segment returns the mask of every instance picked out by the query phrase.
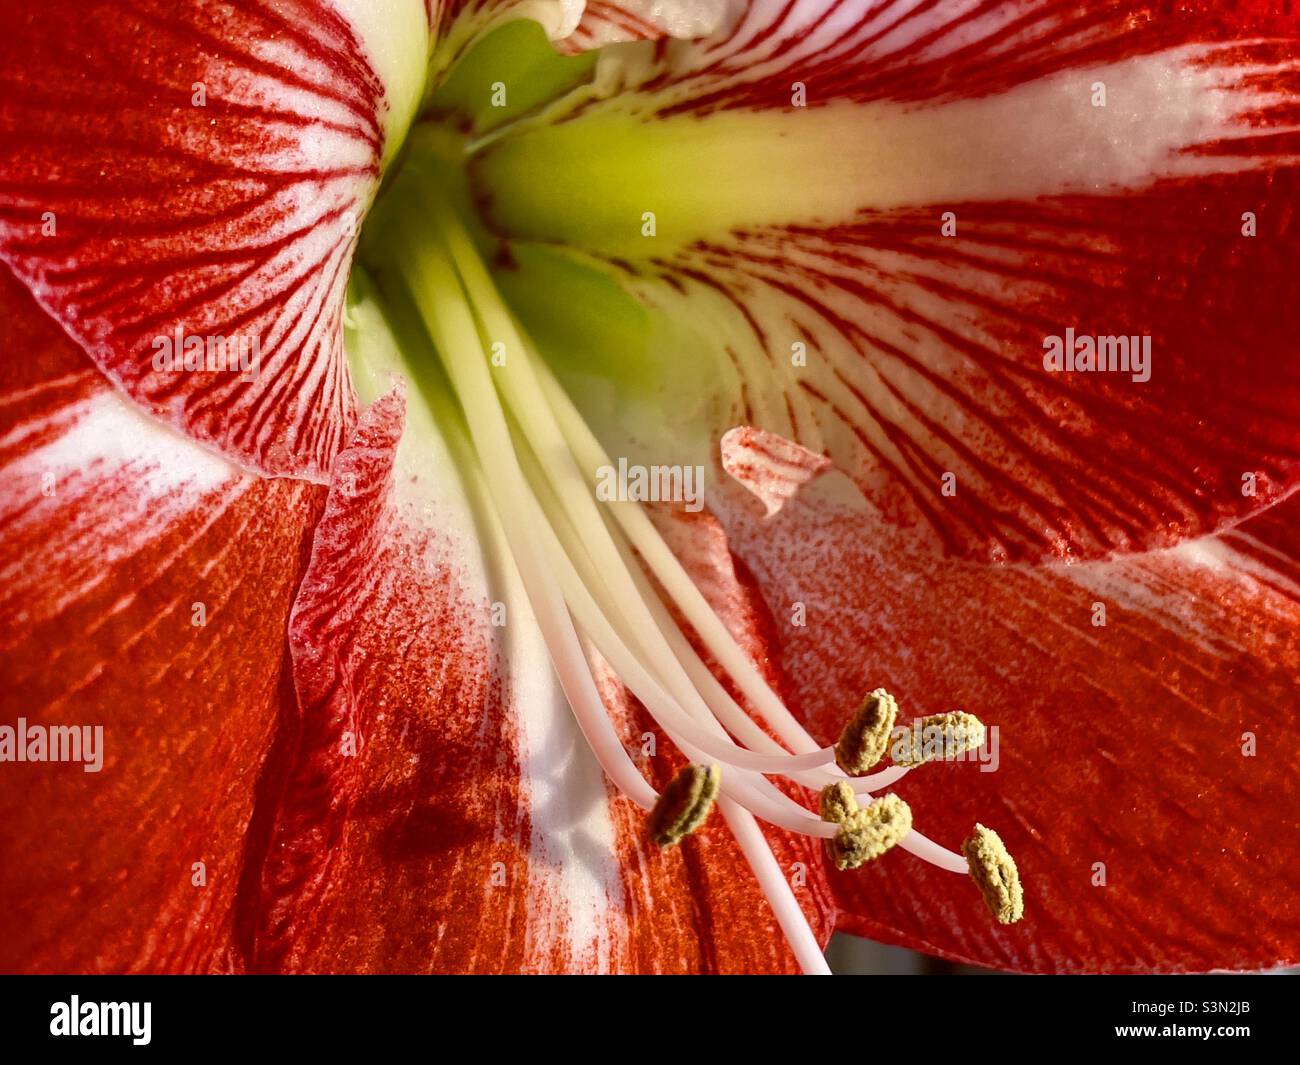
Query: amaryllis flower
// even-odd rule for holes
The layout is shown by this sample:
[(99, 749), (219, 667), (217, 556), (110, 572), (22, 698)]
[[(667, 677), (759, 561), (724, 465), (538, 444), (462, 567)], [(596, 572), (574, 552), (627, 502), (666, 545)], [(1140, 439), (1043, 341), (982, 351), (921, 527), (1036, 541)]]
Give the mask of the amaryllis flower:
[(3, 0), (0, 4), (1, 449), (0, 968), (30, 971), (818, 971), (833, 928), (985, 965), (1046, 971), (1255, 969), (1297, 958), (1300, 932), (1295, 664), (1300, 656), (1300, 361), (1298, 20), (1279, 5), (858, 0), (425, 2), (412, 0)]

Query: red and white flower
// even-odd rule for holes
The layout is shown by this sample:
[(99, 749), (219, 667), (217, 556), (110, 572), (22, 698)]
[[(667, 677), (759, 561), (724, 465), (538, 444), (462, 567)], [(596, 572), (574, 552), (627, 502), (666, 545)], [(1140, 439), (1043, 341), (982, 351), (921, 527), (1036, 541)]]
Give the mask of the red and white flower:
[[(698, 4), (384, 0), (0, 0), (0, 720), (104, 726), (103, 768), (0, 763), (0, 969), (30, 971), (815, 971), (834, 928), (982, 964), (1038, 971), (1253, 970), (1300, 955), (1295, 676), (1300, 650), (1300, 367), (1294, 269), (1300, 247), (1300, 18), (1269, 5), (763, 0)], [(856, 788), (905, 798), (917, 827), (894, 852), (849, 872), (828, 861), (815, 790), (841, 777), (830, 747), (867, 690), (894, 692), (905, 720), (960, 707), (999, 729), (996, 773), (968, 763), (879, 769)], [(721, 811), (679, 847), (660, 851), (646, 838), (644, 813), (685, 762), (721, 765)], [(706, 471), (706, 510), (595, 499), (591, 478), (614, 461)], [(1024, 876), (1025, 920), (995, 923), (956, 850), (978, 821), (997, 829)], [(1150, 373), (1051, 372), (1043, 348), (1065, 332), (1150, 340)]]

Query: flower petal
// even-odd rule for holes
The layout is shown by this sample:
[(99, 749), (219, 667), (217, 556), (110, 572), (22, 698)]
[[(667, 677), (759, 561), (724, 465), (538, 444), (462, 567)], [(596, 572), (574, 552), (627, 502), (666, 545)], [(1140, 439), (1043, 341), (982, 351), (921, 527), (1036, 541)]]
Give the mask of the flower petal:
[(210, 971), (239, 966), (233, 943), (236, 900), (257, 775), (277, 721), (286, 622), (322, 490), (299, 482), (258, 480), (150, 421), (119, 395), (5, 269), (0, 268), (0, 724), (15, 731), (23, 718), (30, 732), (60, 726), (102, 728), (98, 771), (83, 750), (83, 764), (0, 762), (0, 907), (6, 915), (0, 946), (0, 970), (33, 972)]
[[(730, 34), (697, 44), (621, 46), (603, 57), (592, 84), (544, 117), (501, 136), (477, 159), (472, 176), (491, 228), (510, 242), (502, 285), (518, 291), (560, 258), (633, 294), (662, 323), (642, 358), (666, 369), (654, 401), (628, 387), (607, 422), (615, 432), (639, 406), (643, 439), (677, 440), (703, 411), (712, 437), (737, 422), (780, 434), (835, 460), (892, 521), (952, 555), (992, 558), (1086, 557), (1163, 545), (1216, 529), (1286, 494), (1300, 471), (1300, 363), (1289, 357), (1300, 323), (1288, 265), (1300, 252), (1300, 234), (1289, 207), (1300, 187), (1296, 18), (1152, 4), (1100, 12), (1085, 5), (856, 5), (756, 2)], [(1123, 341), (1127, 372), (1059, 372), (1044, 359), (1052, 339), (1076, 335)], [(633, 357), (599, 346), (598, 323), (577, 322), (558, 346), (586, 348), (592, 361)]]
[[(232, 0), (217, 6), (192, 0), (52, 0), (33, 9), (7, 4), (0, 13), (0, 257), (116, 384), (165, 422), (258, 471), (323, 479), (356, 414), (343, 356), (339, 319), (357, 225), (377, 185), (381, 160), (395, 148), (421, 92), (429, 36), (420, 0), (378, 6), (357, 0)], [(171, 370), (164, 360), (176, 338), (195, 338), (206, 359), (200, 368)], [(226, 343), (244, 346), (240, 372), (226, 370)]]
[(1300, 651), (1300, 494), (1232, 531), (1132, 558), (1067, 566), (991, 567), (934, 560), (868, 510), (847, 511), (795, 500), (768, 522), (737, 509), (728, 529), (780, 622), (801, 602), (805, 627), (785, 626), (783, 662), (816, 737), (831, 740), (863, 692), (882, 685), (896, 694), (905, 720), (957, 707), (972, 712), (997, 731), (983, 761), (924, 765), (897, 785), (922, 833), (955, 850), (978, 821), (999, 832), (1019, 866), (1025, 893), (1025, 920), (1009, 929), (992, 921), (972, 883), (907, 856), (831, 880), (841, 904), (840, 929), (974, 963), (1039, 972), (1257, 969), (1300, 960), (1300, 853), (1293, 844), (1300, 796), (1294, 769), (1298, 725), (1294, 689)]
[[(301, 718), (275, 764), (283, 799), (264, 844), (254, 965), (263, 971), (478, 972), (788, 970), (794, 965), (734, 842), (716, 825), (669, 853), (650, 846), (639, 810), (612, 794), (566, 706), (494, 521), (484, 512), (454, 417), (436, 390), (384, 393), (365, 411), (353, 443), (342, 453), (290, 630)], [(385, 388), (390, 370), (411, 376), (410, 364), (372, 347), (382, 331), (374, 304), (364, 301), (353, 311), (369, 352), (353, 355), (363, 395)], [(642, 749), (650, 727), (606, 674), (605, 689), (629, 750)], [(665, 743), (644, 768), (662, 783), (676, 767)]]

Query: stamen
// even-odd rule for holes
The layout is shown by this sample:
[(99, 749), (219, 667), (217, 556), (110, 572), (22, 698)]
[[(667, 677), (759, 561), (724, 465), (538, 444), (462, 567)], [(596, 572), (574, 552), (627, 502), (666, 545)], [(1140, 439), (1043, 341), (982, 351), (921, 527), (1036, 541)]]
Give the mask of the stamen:
[(872, 768), (884, 757), (897, 714), (897, 702), (885, 689), (876, 689), (867, 695), (858, 711), (845, 727), (836, 746), (836, 762), (849, 776), (857, 776)]
[(838, 870), (854, 869), (871, 860), (878, 858), (903, 840), (911, 830), (912, 818), (910, 809), (904, 801), (891, 792), (865, 808), (855, 811), (843, 822), (839, 831), (827, 846)]
[(925, 716), (916, 721), (895, 741), (891, 755), (893, 763), (903, 767), (914, 767), (931, 761), (956, 759), (967, 752), (981, 747), (985, 743), (986, 729), (982, 722), (972, 714), (959, 711)]
[(716, 765), (705, 766), (691, 764), (679, 770), (664, 789), (646, 821), (652, 841), (662, 848), (674, 846), (701, 825), (711, 810), (721, 782), (721, 773)]
[[(820, 746), (804, 729), (726, 628), (638, 503), (616, 501), (598, 506), (589, 484), (590, 471), (609, 463), (595, 437), (507, 309), (468, 234), (428, 188), (415, 192), (431, 225), (425, 234), (399, 233), (407, 281), (465, 414), (484, 490), (490, 495), (563, 687), (596, 758), (617, 787), (650, 812), (646, 828), (657, 846), (672, 847), (701, 825), (716, 801), (805, 972), (827, 972), (820, 945), (753, 816), (791, 831), (825, 839), (837, 869), (854, 869), (897, 845), (942, 868), (970, 872), (990, 900), (970, 848), (984, 828), (965, 847), (966, 860), (913, 831), (910, 807), (892, 793), (860, 808), (858, 798), (897, 780), (926, 759), (953, 756), (983, 743), (983, 725), (960, 712), (920, 719), (944, 741), (940, 756), (926, 744), (906, 743), (891, 767), (863, 776), (886, 755), (898, 705), (883, 688), (869, 693), (833, 749)], [(596, 690), (583, 641), (599, 653), (690, 762), (658, 796), (628, 757)], [(675, 606), (744, 696), (743, 707), (703, 660), (668, 606)], [(820, 817), (765, 779), (778, 774), (822, 792)], [(991, 832), (997, 847), (994, 866), (1006, 887), (1008, 913), (1019, 907), (1015, 866)], [(489, 372), (487, 351), (500, 340), (512, 354), (509, 371)], [(747, 709), (752, 706), (779, 739), (764, 731)]]
[(1000, 924), (1012, 924), (1023, 918), (1023, 892), (1016, 865), (997, 833), (977, 823), (973, 835), (964, 842), (962, 849), (968, 860), (970, 874), (980, 889), (987, 907)]

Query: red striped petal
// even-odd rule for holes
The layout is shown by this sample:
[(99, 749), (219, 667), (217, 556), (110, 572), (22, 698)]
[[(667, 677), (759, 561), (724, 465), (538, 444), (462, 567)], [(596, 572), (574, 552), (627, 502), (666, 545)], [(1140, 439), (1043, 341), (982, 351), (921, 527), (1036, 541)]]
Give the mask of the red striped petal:
[[(1267, 15), (1265, 5), (1112, 8), (1045, 2), (1005, 5), (782, 3), (753, 3), (729, 35), (614, 53), (596, 79), (602, 91), (579, 95), (560, 121), (499, 139), (473, 170), (490, 224), (523, 251), (507, 260), (520, 271), (530, 240), (598, 254), (611, 278), (654, 310), (663, 336), (644, 353), (648, 364), (674, 366), (662, 397), (626, 396), (661, 442), (685, 438), (684, 417), (708, 416), (713, 438), (737, 422), (782, 435), (837, 462), (892, 522), (951, 554), (988, 558), (1088, 557), (1165, 545), (1223, 527), (1287, 493), (1300, 473), (1300, 363), (1289, 357), (1300, 322), (1288, 264), (1300, 256), (1300, 235), (1290, 206), (1300, 188), (1296, 15)], [(1058, 371), (1044, 362), (1052, 338), (1079, 335), (1141, 353), (1150, 337), (1150, 363), (1120, 372)], [(592, 323), (575, 323), (564, 347), (609, 360)], [(607, 428), (617, 434), (629, 416), (619, 406)], [(1106, 87), (1106, 106), (1093, 106), (1098, 83)]]
[(200, 447), (151, 423), (113, 389), (8, 273), (0, 269), (0, 724), (16, 731), (20, 717), (30, 734), (60, 726), (102, 728), (101, 769), (87, 773), (84, 763), (0, 763), (0, 907), (6, 915), (0, 962), (3, 971), (223, 971), (239, 965), (233, 937), (246, 831), (253, 814), (257, 774), (277, 722), (285, 626), (321, 491), (305, 484), (251, 479)]
[[(1122, 561), (1039, 567), (983, 567), (934, 560), (864, 511), (833, 511), (795, 500), (769, 522), (739, 516), (729, 527), (784, 631), (784, 663), (814, 734), (832, 741), (862, 692), (883, 685), (898, 695), (902, 722), (959, 707), (974, 713), (998, 731), (994, 760), (923, 766), (896, 787), (914, 811), (916, 829), (955, 850), (977, 821), (997, 830), (1017, 861), (1025, 888), (1025, 919), (1009, 929), (993, 923), (972, 883), (899, 853), (852, 874), (832, 874), (843, 930), (974, 963), (1039, 972), (1256, 969), (1300, 960), (1300, 854), (1294, 845), (1300, 791), (1294, 771), (1298, 720), (1293, 688), (1300, 657), (1300, 495), (1230, 532)], [(795, 602), (804, 603), (805, 627), (784, 626)]]
[[(355, 416), (338, 321), (357, 224), (377, 182), (390, 100), (353, 25), (328, 0), (235, 0), (216, 6), (191, 0), (52, 0), (30, 10), (12, 3), (0, 9), (0, 256), (115, 383), (167, 423), (262, 472), (323, 478)], [(195, 337), (207, 356), (201, 369), (172, 371), (163, 360), (176, 337)], [(218, 368), (219, 341), (243, 342), (241, 373)]]

